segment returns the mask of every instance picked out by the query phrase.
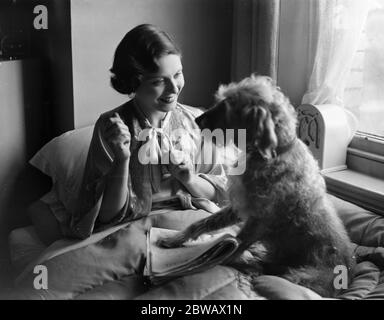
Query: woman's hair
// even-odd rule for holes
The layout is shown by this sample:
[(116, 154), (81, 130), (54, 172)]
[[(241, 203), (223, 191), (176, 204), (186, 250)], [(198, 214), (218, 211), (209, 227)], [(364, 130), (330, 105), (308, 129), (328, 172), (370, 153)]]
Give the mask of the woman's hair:
[(165, 55), (172, 54), (181, 55), (181, 51), (167, 33), (150, 24), (142, 24), (129, 31), (120, 42), (115, 52), (113, 64), (110, 70), (112, 74), (111, 79), (111, 84), (114, 89), (120, 93), (125, 94), (130, 94), (134, 93), (141, 82), (144, 73), (155, 72), (159, 69), (155, 60)]

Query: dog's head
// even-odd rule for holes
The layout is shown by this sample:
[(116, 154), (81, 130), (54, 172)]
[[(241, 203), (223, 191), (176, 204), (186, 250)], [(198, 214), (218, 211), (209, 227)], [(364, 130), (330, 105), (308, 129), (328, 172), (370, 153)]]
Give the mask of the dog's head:
[(274, 157), (275, 151), (278, 147), (288, 143), (294, 139), (296, 135), (296, 113), (288, 98), (283, 95), (279, 88), (275, 86), (269, 77), (251, 75), (239, 82), (220, 86), (216, 95), (217, 102), (213, 107), (196, 119), (196, 122), (201, 129), (208, 129), (212, 131), (216, 129), (246, 129), (246, 140), (247, 147), (256, 148), (265, 160)]

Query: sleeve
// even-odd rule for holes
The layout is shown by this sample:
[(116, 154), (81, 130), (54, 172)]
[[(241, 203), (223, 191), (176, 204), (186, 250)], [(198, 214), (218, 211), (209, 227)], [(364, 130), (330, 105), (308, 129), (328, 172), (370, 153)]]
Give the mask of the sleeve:
[[(105, 227), (99, 223), (97, 219), (102, 201), (102, 197), (105, 185), (105, 178), (111, 167), (113, 160), (112, 153), (104, 142), (100, 134), (100, 129), (104, 122), (105, 116), (101, 116), (96, 123), (88, 153), (87, 159), (80, 189), (77, 199), (74, 212), (72, 214), (69, 229), (70, 236), (77, 238), (84, 238), (88, 237), (96, 230)], [(127, 203), (121, 211), (108, 225), (115, 224), (123, 219), (127, 209), (128, 205)]]
[(61, 232), (66, 236), (68, 233), (68, 224), (70, 216), (68, 211), (65, 206), (59, 198), (58, 192), (57, 189), (57, 184), (54, 184), (49, 192), (47, 193), (39, 199), (42, 202), (46, 205), (47, 205), (58, 222), (60, 227)]
[[(189, 150), (190, 154), (193, 154), (192, 159), (195, 165), (195, 171), (199, 176), (212, 184), (216, 191), (216, 198), (213, 202), (207, 199), (191, 197), (192, 204), (196, 207), (204, 209), (210, 212), (214, 212), (220, 210), (220, 208), (229, 204), (228, 189), (227, 168), (223, 159), (223, 149), (214, 144), (210, 139), (203, 138), (200, 129), (195, 122), (195, 118), (199, 116), (204, 112), (200, 109), (182, 105), (185, 110), (183, 125), (185, 129), (189, 132), (189, 137), (193, 140), (192, 144), (195, 146), (195, 150)], [(187, 147), (182, 149), (188, 150), (190, 148)], [(186, 145), (191, 144), (186, 142)]]
[(221, 160), (220, 155), (222, 151), (220, 147), (217, 146), (212, 143), (209, 144), (204, 140), (200, 149), (197, 154), (196, 169), (196, 173), (202, 178), (208, 181), (213, 185), (216, 190), (216, 196), (215, 203), (220, 207), (227, 205), (229, 201), (228, 196), (228, 181), (227, 172), (225, 164)]

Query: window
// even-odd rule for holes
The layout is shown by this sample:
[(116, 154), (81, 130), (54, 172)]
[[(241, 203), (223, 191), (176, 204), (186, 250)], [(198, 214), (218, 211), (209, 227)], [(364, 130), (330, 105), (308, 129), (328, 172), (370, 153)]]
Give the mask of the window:
[(344, 92), (344, 102), (346, 107), (355, 114), (359, 121), (359, 125), (358, 130), (360, 135), (370, 136), (379, 140), (384, 139), (384, 0), (376, 0), (374, 4), (369, 12), (359, 44), (358, 49), (355, 53), (352, 67), (346, 85)]

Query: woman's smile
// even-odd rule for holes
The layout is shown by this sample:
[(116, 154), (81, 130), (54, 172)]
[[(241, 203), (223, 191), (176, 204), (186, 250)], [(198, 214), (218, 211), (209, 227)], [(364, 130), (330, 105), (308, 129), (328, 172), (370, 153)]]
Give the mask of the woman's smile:
[(177, 99), (177, 95), (173, 95), (171, 96), (160, 98), (158, 99), (165, 104), (170, 104), (176, 101)]
[(180, 56), (173, 54), (170, 54), (159, 57), (156, 61), (159, 69), (154, 73), (150, 73), (144, 76), (143, 80), (136, 92), (135, 98), (138, 104), (147, 116), (150, 118), (158, 112), (168, 112), (173, 110), (176, 106), (179, 95), (184, 86), (184, 77), (182, 71), (182, 66)]

